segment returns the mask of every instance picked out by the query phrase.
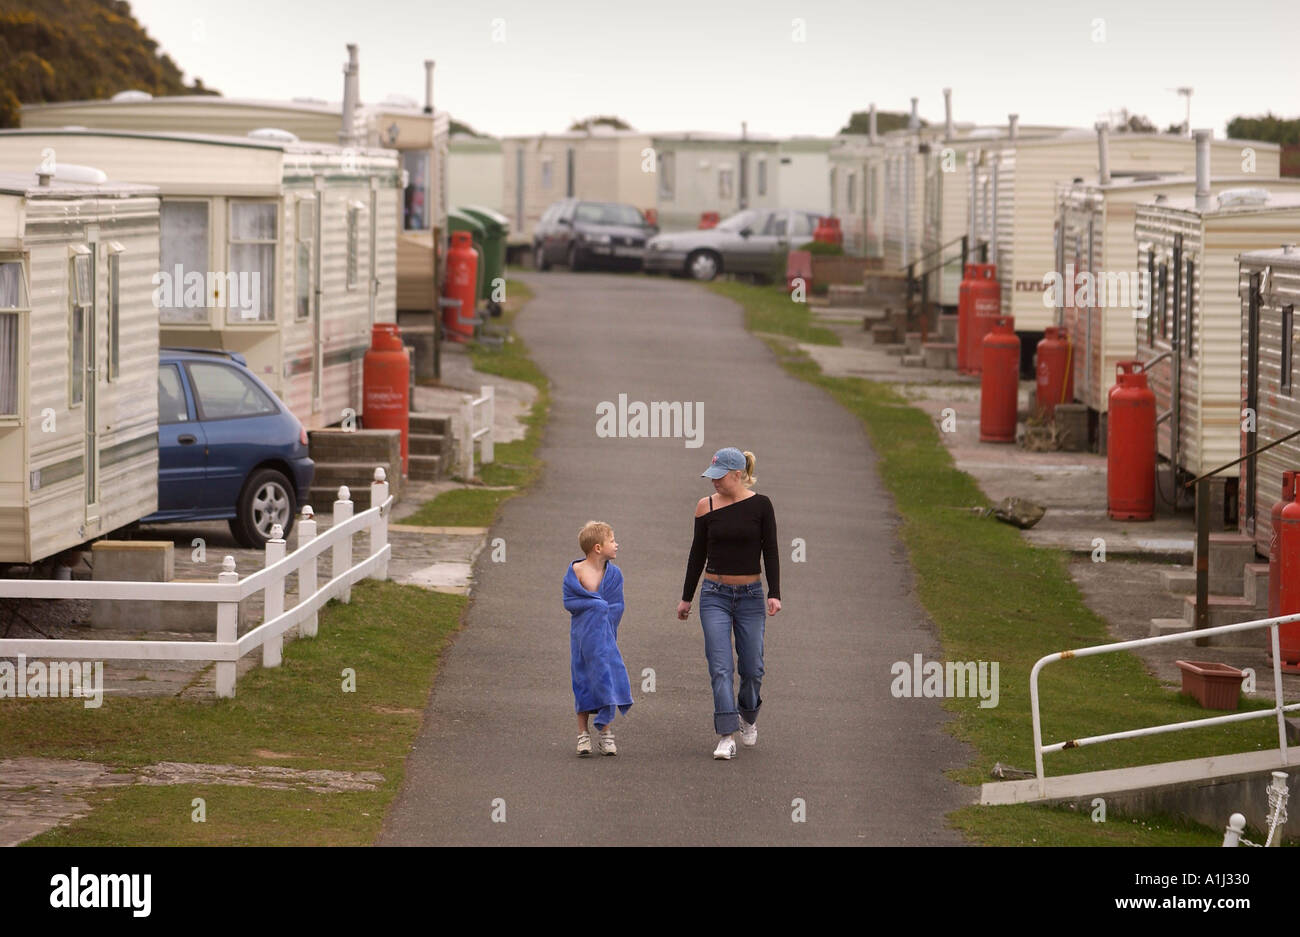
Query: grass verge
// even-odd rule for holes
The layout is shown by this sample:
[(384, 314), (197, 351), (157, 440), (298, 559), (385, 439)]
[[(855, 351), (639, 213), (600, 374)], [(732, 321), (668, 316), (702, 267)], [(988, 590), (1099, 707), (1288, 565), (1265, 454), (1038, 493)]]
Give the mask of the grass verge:
[[(902, 518), (901, 533), (916, 575), (919, 599), (938, 627), (946, 661), (998, 661), (1000, 697), (997, 707), (980, 708), (976, 699), (946, 699), (944, 706), (957, 714), (947, 729), (976, 748), (974, 763), (954, 774), (954, 779), (973, 786), (988, 779), (995, 761), (1031, 770), (1034, 762), (1028, 687), (1030, 668), (1040, 656), (1063, 649), (1110, 642), (1105, 621), (1088, 608), (1068, 572), (1064, 552), (1030, 547), (1016, 529), (961, 509), (989, 504), (973, 479), (956, 468), (928, 415), (883, 384), (862, 379), (828, 377), (803, 353), (771, 340), (786, 370), (823, 389), (862, 421), (878, 457), (877, 468)], [(1044, 739), (1059, 740), (1205, 716), (1199, 705), (1159, 685), (1135, 654), (1122, 653), (1074, 660), (1046, 667), (1040, 678)], [(1276, 724), (1265, 719), (1079, 748), (1047, 756), (1048, 774), (1066, 774), (1276, 747)], [(969, 807), (950, 815), (950, 821), (981, 842), (1029, 841), (1081, 844), (1117, 842), (1104, 823), (1069, 823), (1042, 807), (1003, 808)], [(745, 306), (750, 327), (807, 341), (808, 312), (777, 288), (728, 283), (709, 287)], [(1208, 845), (1221, 834), (1187, 825), (1184, 834)], [(1243, 703), (1243, 708), (1268, 708), (1262, 703)]]

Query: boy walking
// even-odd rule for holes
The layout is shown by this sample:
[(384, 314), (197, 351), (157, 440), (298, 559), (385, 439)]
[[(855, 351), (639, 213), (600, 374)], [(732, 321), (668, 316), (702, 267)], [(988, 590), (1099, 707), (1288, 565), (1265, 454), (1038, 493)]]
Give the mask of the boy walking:
[(588, 721), (594, 714), (601, 755), (617, 755), (617, 750), (611, 726), (616, 711), (626, 714), (632, 703), (630, 681), (616, 642), (618, 625), (624, 610), (622, 574), (614, 562), (618, 547), (609, 524), (591, 520), (579, 531), (579, 544), (585, 558), (569, 564), (563, 582), (564, 608), (571, 613), (571, 673), (579, 731), (576, 754), (584, 757), (593, 753)]

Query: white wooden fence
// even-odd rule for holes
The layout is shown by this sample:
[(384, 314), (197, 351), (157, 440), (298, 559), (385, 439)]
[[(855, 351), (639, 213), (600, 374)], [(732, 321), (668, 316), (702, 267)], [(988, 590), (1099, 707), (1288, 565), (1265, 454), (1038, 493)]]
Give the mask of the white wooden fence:
[[(241, 580), (233, 556), (226, 555), (216, 582), (159, 582), (16, 580), (0, 580), (0, 598), (18, 598), (209, 602), (215, 606), (216, 632), (214, 641), (55, 639), (0, 639), (0, 657), (138, 660), (191, 660), (215, 662), (217, 697), (234, 697), (237, 661), (249, 652), (261, 647), (263, 667), (275, 667), (281, 664), (284, 631), (299, 624), (302, 637), (317, 635), (318, 609), (334, 598), (349, 603), (352, 584), (363, 578), (386, 580), (391, 548), (388, 542), (388, 520), (392, 504), (384, 469), (376, 468), (371, 486), (371, 508), (355, 515), (348, 487), (341, 487), (334, 507), (332, 527), (320, 534), (311, 507), (305, 505), (297, 526), (297, 548), (289, 554), (278, 525), (273, 529), (273, 539), (266, 544), (264, 568)], [(264, 596), (264, 621), (241, 637), (237, 633), (239, 602), (259, 592)], [(356, 563), (353, 557), (353, 535), (362, 530), (369, 530), (369, 554)], [(332, 578), (318, 587), (317, 560), (327, 550), (332, 550)], [(298, 603), (285, 610), (285, 577), (298, 573)]]
[[(467, 481), (474, 477), (474, 443), (479, 440), (481, 446), (480, 459), (482, 464), (494, 463), (494, 424), (495, 410), (494, 387), (490, 385), (481, 385), (481, 397), (467, 399), (462, 407), (462, 421), (465, 426), (465, 445), (462, 457), (462, 477)], [(475, 429), (475, 415), (476, 409), (481, 415), (479, 428)]]

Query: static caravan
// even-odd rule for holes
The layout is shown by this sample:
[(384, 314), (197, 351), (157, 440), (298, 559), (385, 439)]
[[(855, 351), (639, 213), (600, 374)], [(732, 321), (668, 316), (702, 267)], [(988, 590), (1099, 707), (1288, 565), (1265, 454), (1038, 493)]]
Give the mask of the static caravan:
[(833, 143), (832, 138), (796, 136), (780, 141), (778, 149), (777, 192), (779, 198), (778, 207), (822, 214), (830, 213), (831, 201), (827, 182), (830, 165), (829, 156)]
[[(1153, 313), (1137, 325), (1137, 357), (1147, 362), (1169, 353), (1150, 368), (1149, 376), (1159, 413), (1172, 409), (1173, 415), (1158, 426), (1158, 452), (1189, 473), (1199, 475), (1240, 457), (1242, 320), (1238, 287), (1237, 255), (1300, 239), (1300, 191), (1292, 180), (1263, 180), (1267, 188), (1226, 189), (1214, 196), (1203, 194), (1158, 200), (1136, 208), (1135, 231), (1138, 266), (1150, 288), (1140, 301), (1149, 302)], [(1238, 477), (1238, 466), (1221, 473), (1224, 477)], [(1198, 193), (1208, 188), (1198, 181)]]
[(658, 156), (657, 209), (660, 229), (667, 231), (695, 229), (703, 212), (716, 212), (723, 218), (745, 208), (764, 209), (803, 207), (789, 204), (780, 193), (780, 142), (774, 137), (748, 135), (744, 137), (693, 132), (676, 135), (655, 135), (652, 145)]
[(505, 215), (506, 209), (504, 186), (504, 158), (502, 141), (492, 137), (478, 137), (465, 134), (455, 134), (450, 139), (447, 169), (449, 199), (454, 206), (469, 205), (487, 207)]
[(0, 563), (27, 563), (41, 560), (144, 517), (157, 509), (158, 328), (152, 293), (159, 262), (159, 200), (153, 187), (105, 182), (102, 172), (64, 165), (56, 174), (0, 173)]
[(877, 258), (884, 256), (880, 211), (882, 145), (865, 135), (844, 135), (836, 138), (827, 156), (830, 197), (829, 212), (840, 219), (845, 252), (854, 256)]
[(395, 321), (396, 232), (401, 193), (397, 156), (393, 151), (300, 142), (281, 131), (256, 132), (246, 137), (76, 130), (0, 131), (0, 169), (28, 166), (43, 153), (52, 152), (58, 161), (98, 165), (113, 177), (158, 186), (161, 192), (161, 260), (156, 295), (161, 340), (164, 346), (199, 346), (238, 351), (308, 429), (339, 423), (346, 408), (361, 413), (361, 359), (369, 346), (372, 323)]
[[(1173, 135), (1118, 133), (1113, 135), (1074, 131), (1043, 139), (1022, 139), (991, 154), (993, 198), (991, 229), (994, 235), (989, 261), (997, 264), (1002, 291), (1002, 314), (1015, 316), (1015, 326), (1028, 346), (1034, 344), (1046, 326), (1055, 324), (1056, 312), (1043, 304), (1044, 277), (1056, 267), (1053, 235), (1057, 213), (1057, 186), (1077, 178), (1098, 178), (1104, 151), (1111, 175), (1193, 174), (1196, 170), (1196, 147), (1189, 138)], [(1211, 142), (1212, 174), (1224, 177), (1250, 171), (1262, 178), (1277, 178), (1280, 148), (1275, 145), (1233, 140)]]
[[(1092, 182), (1075, 182), (1058, 188), (1057, 262), (1054, 269), (1062, 273), (1062, 288), (1056, 308), (1064, 326), (1069, 330), (1074, 358), (1074, 398), (1097, 412), (1108, 412), (1108, 393), (1115, 383), (1116, 363), (1136, 357), (1137, 330), (1135, 324), (1139, 275), (1134, 227), (1137, 206), (1159, 196), (1180, 197), (1195, 195), (1196, 179), (1191, 175), (1150, 177), (1144, 175)], [(1210, 180), (1210, 194), (1263, 182), (1246, 175)], [(1289, 185), (1286, 180), (1266, 180), (1270, 187)], [(1065, 289), (1073, 276), (1074, 289)], [(1084, 299), (1084, 306), (1073, 301), (1076, 297)], [(1300, 179), (1294, 185), (1300, 192)]]
[(655, 206), (657, 169), (649, 134), (597, 126), (588, 131), (536, 136), (507, 137), (502, 140), (504, 213), (510, 220), (508, 243), (514, 246), (532, 245), (532, 231), (546, 209), (555, 202), (570, 197), (630, 204), (643, 211)]
[[(1300, 429), (1300, 389), (1296, 383), (1296, 310), (1300, 303), (1300, 250), (1293, 243), (1284, 248), (1242, 253), (1238, 264), (1241, 324), (1241, 408), (1252, 407), (1257, 415), (1254, 431), (1241, 433), (1241, 456)], [(1280, 496), (1283, 471), (1300, 469), (1300, 439), (1295, 437), (1243, 462), (1238, 494), (1238, 528), (1254, 537), (1257, 552), (1268, 556), (1271, 536), (1271, 506)]]
[(307, 98), (288, 101), (233, 99), (208, 95), (154, 97), (142, 92), (124, 92), (111, 99), (22, 106), (22, 127), (32, 129), (54, 129), (66, 126), (163, 133), (181, 132), (239, 136), (264, 128), (282, 129), (302, 140), (364, 148), (397, 149), (407, 181), (401, 212), (396, 217), (399, 233), (397, 279), (398, 309), (424, 312), (432, 309), (436, 263), (435, 245), (445, 239), (448, 198), (447, 162), (450, 124), (448, 113), (432, 109), (430, 63), (426, 63), (426, 101), (424, 109), (408, 98), (392, 96), (377, 104), (356, 104), (348, 140), (343, 139), (342, 105)]

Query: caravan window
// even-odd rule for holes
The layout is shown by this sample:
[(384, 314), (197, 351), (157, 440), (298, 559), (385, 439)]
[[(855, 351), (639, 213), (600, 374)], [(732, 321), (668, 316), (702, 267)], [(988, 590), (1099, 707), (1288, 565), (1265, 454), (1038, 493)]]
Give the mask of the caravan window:
[(0, 416), (19, 416), (19, 347), (21, 332), (21, 311), (26, 309), (28, 304), (23, 266), (20, 260), (0, 260)]
[(117, 380), (120, 373), (120, 257), (123, 247), (115, 242), (110, 244), (108, 256), (108, 372), (107, 377), (109, 381)]
[(296, 265), (295, 288), (295, 315), (298, 320), (310, 319), (312, 305), (312, 262), (315, 233), (315, 201), (311, 198), (301, 198), (296, 204)]
[(270, 322), (275, 320), (275, 301), (277, 225), (278, 205), (273, 202), (232, 200), (230, 204), (229, 269), (228, 283), (230, 292), (238, 291), (238, 295), (226, 296), (227, 322)]
[[(161, 323), (208, 324), (209, 318), (206, 282), (209, 266), (209, 203), (205, 201), (175, 201), (168, 199), (161, 204), (160, 259), (161, 281), (154, 295)], [(186, 280), (193, 284), (198, 283), (187, 289)]]
[(408, 150), (402, 152), (402, 168), (407, 171), (409, 181), (405, 190), (404, 228), (408, 231), (422, 231), (431, 229), (430, 194), (430, 152), (426, 150)]
[(1186, 263), (1186, 292), (1187, 314), (1186, 339), (1185, 343), (1186, 353), (1189, 358), (1194, 359), (1196, 354), (1195, 294), (1194, 287), (1195, 261), (1189, 258)]
[(767, 191), (767, 161), (764, 159), (759, 159), (756, 164), (757, 168), (756, 178), (757, 194), (761, 196), (766, 195)]
[(70, 304), (69, 343), (69, 406), (80, 405), (84, 396), (85, 358), (85, 339), (88, 315), (93, 314), (91, 308), (93, 301), (93, 280), (91, 268), (91, 257), (87, 248), (79, 244), (70, 263), (68, 289)]
[(540, 163), (541, 179), (541, 188), (546, 189), (551, 189), (553, 182), (553, 158), (549, 156), (542, 158)]
[(675, 152), (664, 152), (659, 155), (658, 160), (659, 184), (659, 196), (667, 201), (674, 198)]
[(1292, 391), (1293, 361), (1293, 349), (1294, 305), (1287, 305), (1282, 308), (1281, 336), (1280, 385), (1280, 392), (1289, 395)]
[(718, 175), (718, 196), (720, 199), (727, 200), (734, 198), (734, 169), (730, 167), (719, 168)]
[(359, 260), (359, 244), (358, 239), (359, 219), (361, 207), (358, 203), (352, 202), (348, 204), (347, 215), (347, 239), (346, 282), (347, 288), (352, 289), (357, 285)]

